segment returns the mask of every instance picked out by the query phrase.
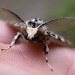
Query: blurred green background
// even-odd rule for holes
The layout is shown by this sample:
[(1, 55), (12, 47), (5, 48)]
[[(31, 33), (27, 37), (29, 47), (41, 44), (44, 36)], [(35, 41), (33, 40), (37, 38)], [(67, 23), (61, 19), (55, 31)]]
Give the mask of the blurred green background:
[[(75, 17), (75, 0), (63, 0), (63, 2), (58, 4), (55, 8), (56, 9), (53, 9), (51, 13), (48, 15), (51, 15), (51, 18), (55, 18), (64, 17)], [(64, 36), (68, 39), (73, 42), (73, 46), (75, 47), (75, 24), (70, 24), (66, 27), (69, 29), (67, 29), (60, 34), (64, 34), (62, 35)], [(62, 29), (62, 27), (61, 26), (61, 30), (64, 28), (64, 24)], [(69, 26), (70, 26), (70, 27), (69, 28)]]
[[(6, 8), (14, 12), (19, 15), (22, 19), (26, 21), (27, 20), (35, 17), (39, 17), (45, 21), (55, 18), (64, 17), (75, 17), (75, 0), (0, 0), (0, 7)], [(63, 33), (65, 37), (71, 39), (75, 46), (75, 23), (74, 25), (70, 25), (72, 26), (71, 29), (69, 29), (65, 31), (62, 32), (62, 35)]]
[(75, 15), (75, 0), (63, 0), (63, 2), (58, 5), (57, 6), (55, 9), (53, 9), (52, 13), (49, 15), (52, 15), (53, 18), (54, 16), (57, 17), (63, 16), (63, 17), (67, 16), (74, 17)]

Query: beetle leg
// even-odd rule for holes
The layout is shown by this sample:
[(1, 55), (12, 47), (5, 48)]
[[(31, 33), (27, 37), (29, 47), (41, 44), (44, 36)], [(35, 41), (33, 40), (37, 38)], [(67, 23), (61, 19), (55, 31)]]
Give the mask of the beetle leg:
[(16, 45), (16, 43), (21, 36), (22, 34), (18, 32), (17, 33), (8, 47), (9, 48), (1, 49), (2, 50), (7, 50), (11, 48), (15, 43)]
[(46, 56), (46, 60), (47, 64), (51, 70), (52, 72), (53, 70), (48, 61), (48, 59), (47, 55), (49, 51), (49, 48), (47, 44), (44, 44), (44, 52)]

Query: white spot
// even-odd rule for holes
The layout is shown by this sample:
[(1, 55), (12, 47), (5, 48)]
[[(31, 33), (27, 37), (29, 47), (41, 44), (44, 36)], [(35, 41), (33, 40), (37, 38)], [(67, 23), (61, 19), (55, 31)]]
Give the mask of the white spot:
[(53, 38), (58, 39), (58, 35), (53, 32), (50, 32), (50, 34)]
[(65, 40), (61, 35), (60, 37), (61, 41), (64, 42), (65, 42)]
[(45, 23), (41, 20), (42, 21), (38, 20), (38, 24), (42, 24)]
[(31, 39), (35, 37), (33, 36), (37, 33), (38, 29), (38, 28), (27, 27), (27, 30), (26, 30), (28, 34), (28, 38)]
[(35, 22), (35, 19), (30, 20), (33, 22)]

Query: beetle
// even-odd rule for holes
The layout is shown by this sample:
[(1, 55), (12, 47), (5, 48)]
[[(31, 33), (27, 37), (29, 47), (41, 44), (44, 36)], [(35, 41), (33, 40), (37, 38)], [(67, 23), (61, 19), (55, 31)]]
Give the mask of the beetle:
[[(36, 18), (29, 20), (25, 22), (17, 15), (11, 11), (7, 9), (3, 8), (1, 8), (0, 11), (0, 18), (9, 22), (10, 23), (12, 23), (10, 25), (14, 27), (18, 30), (20, 31), (18, 32), (17, 33), (8, 47), (9, 48), (3, 49), (0, 50), (5, 50), (10, 49), (15, 43), (16, 45), (16, 42), (20, 39), (18, 38), (22, 37), (26, 40), (30, 42), (41, 43), (42, 43), (44, 48), (44, 52), (46, 56), (46, 61), (48, 65), (52, 72), (53, 70), (48, 61), (47, 55), (48, 55), (49, 50), (48, 43), (46, 42), (51, 41), (54, 43), (59, 43), (60, 45), (60, 43), (64, 45), (64, 44), (67, 45), (71, 44), (69, 40), (66, 39), (60, 35), (50, 30), (54, 30), (54, 28), (57, 28), (57, 25), (59, 29), (58, 29), (54, 31), (59, 32), (60, 31), (60, 27), (61, 27), (65, 24), (67, 24), (75, 22), (75, 18), (69, 17), (64, 17), (56, 19), (51, 20), (46, 22), (42, 22), (44, 21), (39, 18)], [(65, 30), (65, 25), (64, 28)]]

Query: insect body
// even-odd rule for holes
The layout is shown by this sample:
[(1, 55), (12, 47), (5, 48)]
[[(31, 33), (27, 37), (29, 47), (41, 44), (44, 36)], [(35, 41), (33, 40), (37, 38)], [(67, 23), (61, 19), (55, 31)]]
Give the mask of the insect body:
[[(45, 56), (46, 55), (48, 54), (49, 50), (49, 48), (47, 44), (47, 42), (51, 40), (52, 39), (54, 43), (57, 42), (64, 44), (69, 44), (68, 40), (65, 40), (62, 36), (58, 35), (52, 31), (49, 30), (53, 27), (47, 27), (50, 26), (54, 26), (58, 25), (60, 27), (59, 25), (61, 24), (72, 23), (70, 22), (75, 22), (75, 19), (73, 18), (69, 18), (71, 17), (67, 18), (68, 17), (65, 18), (56, 19), (52, 20), (49, 21), (44, 23), (43, 20), (39, 19), (41, 18), (36, 18), (29, 20), (25, 22), (20, 18), (12, 12), (9, 10), (5, 9), (1, 9), (0, 12), (0, 18), (4, 20), (8, 20), (10, 23), (14, 23), (10, 25), (12, 25), (12, 26), (19, 30), (19, 33), (18, 31), (15, 37), (14, 37), (8, 48), (4, 49), (0, 49), (3, 50), (10, 49), (15, 43), (16, 45), (16, 42), (20, 39), (18, 38), (22, 37), (26, 40), (30, 42), (30, 41), (38, 43), (43, 43), (44, 49)], [(46, 61), (48, 65), (51, 70), (52, 72), (53, 70), (48, 62), (48, 60), (47, 56), (46, 57)], [(7, 16), (6, 17), (2, 15), (6, 14)], [(48, 39), (50, 40), (47, 40)]]

